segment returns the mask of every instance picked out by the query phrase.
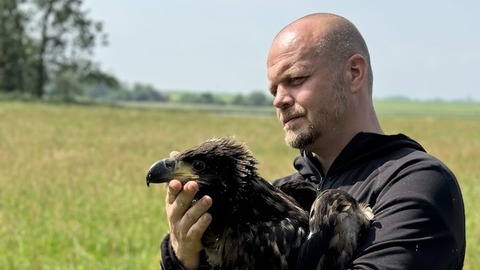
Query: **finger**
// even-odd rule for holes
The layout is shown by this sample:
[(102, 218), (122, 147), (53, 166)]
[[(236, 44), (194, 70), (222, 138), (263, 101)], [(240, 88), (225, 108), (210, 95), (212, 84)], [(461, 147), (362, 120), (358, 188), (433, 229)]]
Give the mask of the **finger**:
[(187, 233), (187, 237), (197, 238), (201, 238), (210, 224), (212, 220), (211, 214), (208, 213), (204, 213), (198, 220), (198, 221), (191, 226)]
[(179, 193), (174, 203), (181, 208), (186, 207), (184, 208), (189, 208), (191, 205), (196, 193), (198, 192), (199, 188), (198, 183), (194, 181), (188, 181), (184, 186), (182, 192)]
[(179, 193), (181, 192), (182, 188), (183, 187), (181, 182), (177, 180), (173, 180), (169, 182), (167, 188), (166, 203), (169, 205), (173, 204)]
[(193, 181), (189, 181), (184, 185), (182, 190), (176, 195), (174, 190), (169, 196), (167, 194), (168, 200), (172, 201), (171, 198), (175, 197), (171, 205), (167, 205), (167, 214), (170, 220), (174, 221), (176, 220), (180, 220), (191, 206), (193, 198), (198, 190), (198, 184)]
[(210, 223), (211, 219), (211, 215), (206, 212), (212, 204), (212, 199), (208, 196), (204, 196), (194, 205), (186, 212), (181, 221), (181, 227), (185, 229), (185, 233), (187, 233), (187, 236), (196, 237), (200, 238)]

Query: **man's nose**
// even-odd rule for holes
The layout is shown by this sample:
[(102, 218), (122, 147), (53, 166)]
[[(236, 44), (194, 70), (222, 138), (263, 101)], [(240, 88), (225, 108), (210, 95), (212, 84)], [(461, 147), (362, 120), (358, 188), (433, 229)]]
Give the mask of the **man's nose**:
[(293, 105), (293, 99), (291, 95), (289, 93), (284, 87), (278, 86), (276, 90), (276, 94), (274, 100), (273, 99), (273, 104), (276, 108), (281, 109), (283, 109), (289, 107)]

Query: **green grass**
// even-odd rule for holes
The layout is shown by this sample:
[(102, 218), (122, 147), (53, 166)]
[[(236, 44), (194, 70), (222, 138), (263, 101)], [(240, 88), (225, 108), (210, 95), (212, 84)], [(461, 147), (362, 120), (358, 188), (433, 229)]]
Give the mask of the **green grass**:
[(410, 116), (430, 116), (454, 118), (480, 118), (480, 103), (466, 102), (446, 102), (424, 101), (379, 100), (375, 101), (376, 110), (380, 115), (403, 116), (403, 117)]
[[(147, 189), (144, 181), (145, 173), (152, 162), (169, 155), (170, 150), (181, 150), (213, 137), (234, 135), (247, 143), (260, 163), (259, 171), (269, 180), (292, 172), (292, 159), (298, 152), (284, 145), (281, 128), (273, 113), (258, 117), (250, 116), (246, 113), (234, 114), (209, 113), (207, 109), (193, 112), (168, 108), (156, 108), (48, 105), (39, 103), (0, 102), (0, 269), (158, 269), (159, 243), (168, 230), (164, 214), (164, 187), (157, 185)], [(467, 214), (467, 229), (468, 245), (465, 269), (475, 269), (480, 263), (480, 212), (475, 209), (479, 202), (480, 188), (476, 182), (480, 175), (477, 159), (480, 155), (480, 124), (477, 110), (462, 111), (461, 107), (450, 117), (437, 114), (439, 106), (427, 113), (421, 110), (424, 106), (416, 106), (417, 114), (396, 114), (387, 106), (379, 109), (383, 126), (387, 133), (402, 132), (418, 140), (428, 151), (443, 160), (457, 175), (463, 191)], [(397, 105), (404, 109), (412, 104)]]

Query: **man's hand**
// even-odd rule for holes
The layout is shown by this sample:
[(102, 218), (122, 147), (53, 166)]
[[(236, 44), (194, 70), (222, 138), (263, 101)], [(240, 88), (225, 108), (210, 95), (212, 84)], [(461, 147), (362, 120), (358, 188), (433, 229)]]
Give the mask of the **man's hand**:
[(200, 252), (203, 248), (201, 241), (201, 237), (211, 222), (211, 215), (206, 212), (212, 204), (212, 200), (209, 196), (205, 196), (192, 206), (192, 201), (195, 195), (198, 191), (198, 184), (193, 181), (188, 182), (182, 187), (182, 183), (176, 180), (172, 180), (168, 185), (166, 200), (166, 210), (167, 218), (169, 222), (171, 243), (177, 257), (182, 264), (187, 269), (198, 269), (200, 264)]

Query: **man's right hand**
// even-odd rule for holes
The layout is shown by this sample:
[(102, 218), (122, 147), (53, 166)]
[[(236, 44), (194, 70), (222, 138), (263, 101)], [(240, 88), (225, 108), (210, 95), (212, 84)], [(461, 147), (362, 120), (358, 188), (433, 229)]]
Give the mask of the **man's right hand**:
[(212, 218), (210, 214), (206, 212), (212, 204), (212, 200), (210, 196), (205, 196), (192, 205), (192, 201), (199, 188), (195, 181), (189, 181), (183, 187), (181, 182), (176, 180), (169, 181), (166, 199), (166, 212), (169, 223), (170, 231), (170, 238), (171, 244), (177, 258), (187, 270), (199, 269), (200, 263), (200, 253), (203, 248), (201, 241), (201, 237), (209, 225)]

